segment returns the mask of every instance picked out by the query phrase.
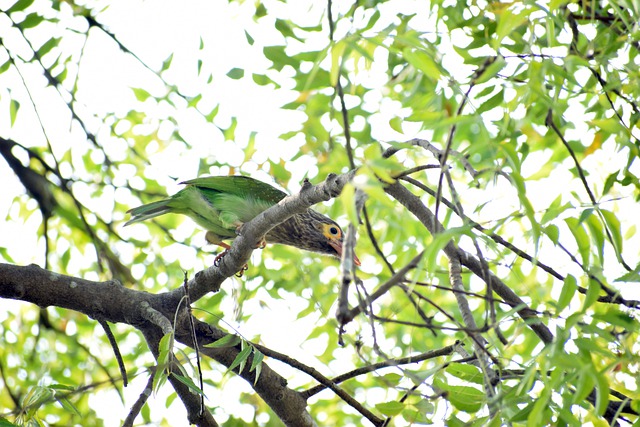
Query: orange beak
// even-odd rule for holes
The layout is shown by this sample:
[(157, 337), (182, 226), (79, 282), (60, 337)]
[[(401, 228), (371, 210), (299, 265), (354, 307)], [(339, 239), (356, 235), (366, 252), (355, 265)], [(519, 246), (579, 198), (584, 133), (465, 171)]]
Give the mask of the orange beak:
[[(339, 257), (341, 257), (343, 252), (343, 247), (342, 242), (341, 242), (337, 240), (329, 240), (329, 245), (333, 247), (336, 251), (337, 252)], [(353, 261), (356, 266), (360, 266), (361, 264), (360, 260), (358, 258), (354, 252), (354, 256)]]

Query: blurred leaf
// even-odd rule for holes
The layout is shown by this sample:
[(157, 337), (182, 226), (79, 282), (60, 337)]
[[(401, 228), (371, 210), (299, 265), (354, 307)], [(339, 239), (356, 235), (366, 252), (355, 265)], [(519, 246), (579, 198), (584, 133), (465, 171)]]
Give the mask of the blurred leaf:
[(439, 80), (441, 76), (441, 73), (439, 68), (433, 59), (425, 52), (407, 47), (403, 51), (403, 55), (407, 62), (424, 73), (426, 76), (435, 81)]
[(376, 409), (384, 415), (389, 416), (394, 416), (400, 414), (405, 407), (405, 404), (397, 401), (388, 401), (390, 402), (380, 403), (375, 405)]
[(242, 69), (236, 68), (232, 68), (227, 74), (228, 77), (235, 80), (242, 79), (240, 78), (244, 77), (244, 70)]
[(590, 242), (587, 234), (580, 222), (580, 221), (574, 218), (566, 218), (565, 222), (573, 235), (575, 239), (578, 246), (578, 250), (582, 258), (584, 266), (589, 266), (590, 262)]
[(483, 375), (479, 368), (475, 366), (467, 364), (459, 363), (451, 363), (445, 368), (445, 372), (453, 376), (466, 381), (473, 383), (482, 385), (484, 382)]
[(14, 126), (17, 116), (18, 111), (20, 107), (20, 105), (18, 101), (14, 99), (13, 98), (10, 102), (10, 120), (11, 126)]
[[(480, 76), (474, 81), (478, 85), (486, 82), (498, 74), (507, 64), (505, 59), (501, 56), (496, 56), (491, 62), (484, 70)], [(502, 91), (498, 92), (501, 93)]]
[(147, 100), (147, 99), (151, 97), (150, 93), (145, 90), (141, 88), (132, 88), (133, 91), (135, 96), (138, 101), (143, 102)]
[(223, 337), (219, 339), (212, 343), (205, 345), (205, 347), (218, 348), (234, 347), (234, 346), (238, 345), (241, 341), (240, 337), (232, 334), (228, 334)]
[(169, 69), (173, 60), (173, 53), (171, 53), (167, 58), (167, 59), (163, 61), (161, 68), (161, 71), (165, 71)]
[(8, 58), (0, 67), (0, 74), (4, 73), (5, 72), (11, 67), (12, 63)]
[(557, 313), (559, 313), (568, 306), (573, 298), (578, 287), (577, 280), (571, 275), (567, 275), (565, 278), (560, 295), (558, 299), (557, 306)]
[(29, 7), (34, 1), (35, 0), (18, 0), (5, 12), (10, 13), (12, 13), (18, 11), (22, 11)]
[(22, 22), (20, 22), (19, 26), (24, 29), (33, 28), (37, 26), (42, 22), (43, 22), (44, 18), (37, 13), (34, 12), (26, 16)]

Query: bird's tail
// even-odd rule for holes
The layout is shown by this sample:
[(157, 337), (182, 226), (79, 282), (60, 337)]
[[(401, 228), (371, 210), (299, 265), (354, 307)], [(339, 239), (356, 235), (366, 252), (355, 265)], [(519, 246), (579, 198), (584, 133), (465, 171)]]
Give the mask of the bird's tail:
[(154, 202), (137, 207), (130, 210), (127, 212), (131, 214), (132, 218), (124, 224), (125, 226), (159, 216), (172, 211), (172, 208), (168, 206), (170, 199), (167, 199), (155, 202)]

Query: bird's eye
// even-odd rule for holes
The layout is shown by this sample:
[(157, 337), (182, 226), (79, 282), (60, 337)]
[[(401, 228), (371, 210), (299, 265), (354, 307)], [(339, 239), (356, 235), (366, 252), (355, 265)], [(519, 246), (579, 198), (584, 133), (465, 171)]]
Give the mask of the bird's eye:
[(332, 224), (325, 224), (327, 223), (323, 224), (323, 233), (327, 238), (334, 239), (340, 239), (342, 234), (342, 232), (340, 228), (336, 225)]

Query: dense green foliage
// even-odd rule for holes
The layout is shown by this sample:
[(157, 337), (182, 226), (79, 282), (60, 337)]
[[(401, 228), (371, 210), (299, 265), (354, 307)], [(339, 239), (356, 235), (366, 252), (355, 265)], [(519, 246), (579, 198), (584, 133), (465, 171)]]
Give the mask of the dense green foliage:
[[(248, 341), (283, 353), (329, 378), (379, 362), (401, 363), (352, 377), (338, 385), (375, 416), (399, 426), (420, 424), (475, 425), (637, 425), (640, 408), (639, 177), (640, 123), (640, 8), (627, 1), (476, 2), (267, 2), (191, 3), (167, 11), (146, 3), (131, 5), (20, 0), (3, 3), (0, 21), (0, 175), (6, 182), (0, 202), (0, 262), (24, 265), (34, 262), (52, 271), (93, 280), (117, 279), (130, 288), (155, 293), (182, 286), (185, 271), (189, 277), (212, 265), (216, 249), (205, 245), (204, 232), (183, 216), (167, 216), (123, 229), (127, 209), (176, 193), (179, 182), (204, 175), (245, 174), (296, 193), (306, 176), (313, 183), (358, 168), (356, 177), (337, 199), (313, 207), (346, 225), (355, 222), (358, 232), (356, 251), (362, 262), (350, 289), (350, 303), (363, 309), (341, 332), (334, 312), (343, 277), (337, 260), (278, 245), (254, 252), (245, 277), (228, 279), (219, 291), (193, 303), (195, 317), (242, 337), (245, 353), (262, 354)], [(123, 396), (117, 361), (97, 321), (68, 310), (2, 301), (0, 320), (0, 425), (121, 425), (156, 362), (140, 334), (129, 324), (112, 326), (129, 374), (138, 378)], [(282, 425), (248, 383), (207, 357), (202, 358), (207, 406), (221, 425)], [(371, 425), (365, 416), (330, 390), (309, 398), (307, 410), (319, 425)], [(177, 425), (187, 418), (167, 382), (142, 410), (136, 424)], [(482, 261), (483, 275), (464, 266), (460, 277), (467, 292), (455, 294), (449, 240)], [(436, 234), (387, 186), (396, 182), (410, 190), (425, 211), (434, 212), (445, 229)], [(263, 361), (288, 379), (293, 390), (305, 391), (319, 384), (296, 365), (266, 357)], [(418, 265), (373, 303), (366, 298), (424, 251)], [(489, 271), (524, 302), (515, 306), (487, 286)], [(185, 347), (177, 355), (195, 381), (195, 351)], [(446, 354), (411, 364), (401, 358), (445, 348)], [(368, 195), (359, 225), (354, 189)], [(533, 311), (526, 322), (518, 312), (527, 307)], [(550, 338), (530, 324), (547, 325)], [(477, 328), (465, 317), (465, 300)]]

